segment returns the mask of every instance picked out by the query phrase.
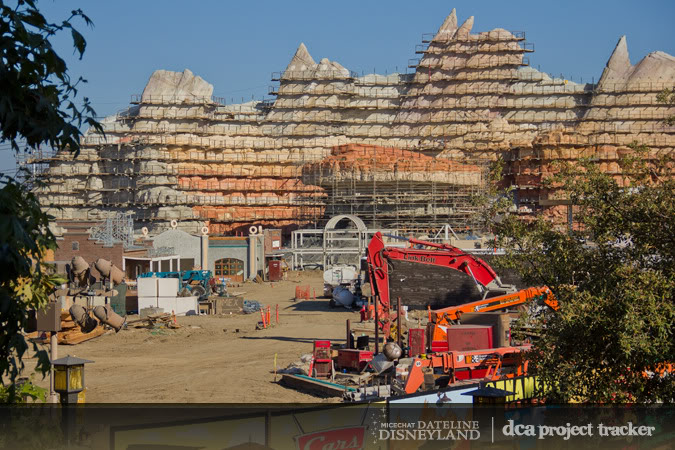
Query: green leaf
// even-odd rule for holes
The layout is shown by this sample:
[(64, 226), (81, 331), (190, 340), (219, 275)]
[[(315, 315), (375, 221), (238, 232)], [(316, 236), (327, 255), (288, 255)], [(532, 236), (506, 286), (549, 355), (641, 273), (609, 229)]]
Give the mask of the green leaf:
[(72, 36), (73, 40), (73, 43), (75, 47), (79, 53), (81, 59), (84, 53), (86, 46), (86, 42), (84, 38), (78, 31), (73, 28), (71, 31)]

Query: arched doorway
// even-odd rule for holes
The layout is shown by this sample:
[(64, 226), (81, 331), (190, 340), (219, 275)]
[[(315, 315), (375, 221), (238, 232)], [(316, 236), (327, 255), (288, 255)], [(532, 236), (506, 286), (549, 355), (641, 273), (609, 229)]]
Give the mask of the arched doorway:
[(242, 282), (244, 278), (244, 262), (241, 260), (233, 258), (223, 258), (215, 261), (215, 268), (214, 275), (218, 278), (228, 278), (232, 281), (238, 282)]
[(360, 267), (360, 260), (367, 245), (367, 228), (364, 222), (358, 216), (345, 214), (332, 217), (325, 225), (323, 233), (323, 268), (326, 270), (334, 265), (345, 264)]

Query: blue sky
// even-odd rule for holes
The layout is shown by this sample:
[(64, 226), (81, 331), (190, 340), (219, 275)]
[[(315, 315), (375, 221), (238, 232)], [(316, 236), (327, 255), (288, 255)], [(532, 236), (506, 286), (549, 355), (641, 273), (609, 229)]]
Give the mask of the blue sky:
[[(607, 60), (621, 35), (626, 35), (633, 64), (650, 52), (660, 50), (675, 56), (675, 0), (502, 1), (363, 1), (344, 0), (338, 1), (238, 1), (116, 0), (112, 1), (42, 0), (37, 4), (50, 20), (63, 20), (71, 9), (81, 8), (94, 21), (94, 29), (79, 26), (89, 44), (81, 62), (72, 52), (71, 42), (67, 34), (57, 38), (55, 44), (68, 63), (73, 76), (84, 76), (88, 81), (79, 94), (88, 96), (100, 116), (108, 115), (127, 107), (131, 94), (140, 94), (151, 73), (158, 69), (181, 71), (187, 68), (214, 85), (214, 95), (238, 102), (266, 96), (272, 73), (285, 68), (300, 42), (304, 42), (314, 59), (328, 58), (360, 73), (405, 71), (408, 59), (418, 57), (414, 52), (415, 45), (421, 43), (422, 34), (435, 32), (452, 9), (456, 8), (460, 23), (475, 15), (474, 32), (485, 31), (498, 27), (526, 33), (527, 41), (534, 44), (535, 52), (529, 55), (531, 66), (576, 81), (598, 79)], [(0, 172), (14, 167), (13, 154), (0, 143)]]

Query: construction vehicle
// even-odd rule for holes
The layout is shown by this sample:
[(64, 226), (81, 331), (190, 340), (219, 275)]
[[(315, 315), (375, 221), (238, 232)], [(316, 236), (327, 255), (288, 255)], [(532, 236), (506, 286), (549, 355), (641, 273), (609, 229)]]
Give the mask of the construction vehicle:
[(430, 311), (430, 322), (434, 326), (430, 334), (430, 347), (434, 349), (434, 343), (443, 343), (447, 342), (447, 328), (460, 320), (463, 313), (496, 311), (527, 304), (531, 302), (540, 302), (546, 305), (555, 311), (559, 309), (557, 300), (551, 291), (547, 286), (523, 289), (517, 292), (487, 299)]
[(437, 378), (446, 377), (448, 384), (454, 384), (458, 381), (473, 379), (486, 379), (493, 380), (518, 376), (527, 374), (528, 363), (523, 357), (523, 353), (531, 348), (529, 345), (514, 347), (505, 347), (481, 350), (453, 351), (432, 354), (425, 357), (419, 357), (413, 358), (408, 370), (408, 375), (404, 382), (397, 385), (396, 390), (406, 394), (412, 394), (422, 387), (433, 390)]
[[(421, 271), (426, 265), (434, 268), (449, 269), (465, 274), (472, 280), (484, 299), (497, 294), (506, 294), (516, 292), (515, 286), (502, 283), (499, 277), (491, 267), (483, 260), (451, 245), (434, 243), (411, 238), (406, 240), (412, 247), (408, 248), (390, 247), (385, 246), (381, 233), (377, 232), (370, 241), (367, 250), (367, 259), (370, 282), (374, 290), (374, 294), (379, 296), (380, 302), (386, 305), (390, 305), (390, 266), (393, 262), (400, 261), (415, 264), (415, 270)], [(442, 275), (446, 276), (449, 272), (445, 270)], [(426, 307), (428, 303), (419, 306)]]
[[(382, 327), (386, 335), (389, 331), (389, 323), (392, 317), (392, 286), (395, 285), (399, 291), (408, 290), (402, 296), (409, 307), (425, 308), (429, 305), (447, 305), (446, 294), (454, 290), (453, 297), (464, 303), (471, 301), (471, 293), (475, 298), (476, 288), (482, 300), (495, 295), (515, 293), (517, 289), (514, 285), (504, 284), (492, 268), (483, 260), (451, 245), (434, 243), (411, 238), (405, 240), (413, 247), (403, 248), (385, 246), (381, 232), (377, 232), (370, 241), (367, 250), (367, 270), (372, 292), (377, 299), (376, 308), (383, 323)], [(469, 281), (469, 294), (465, 289), (455, 290), (453, 283), (453, 273), (458, 284), (464, 285)], [(393, 270), (395, 265), (400, 265), (398, 272)]]
[(212, 287), (214, 283), (210, 282), (213, 278), (210, 270), (190, 270), (178, 272), (147, 272), (139, 275), (139, 278), (179, 278), (179, 285), (178, 296), (184, 297), (189, 296), (196, 296), (201, 299), (209, 296), (212, 292)]

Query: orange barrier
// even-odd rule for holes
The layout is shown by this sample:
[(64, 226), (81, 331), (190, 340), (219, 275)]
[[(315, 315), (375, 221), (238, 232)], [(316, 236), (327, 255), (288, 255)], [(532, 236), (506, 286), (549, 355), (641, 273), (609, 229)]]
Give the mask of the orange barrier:
[(295, 299), (298, 300), (302, 299), (303, 300), (309, 300), (310, 298), (310, 286), (296, 286), (295, 295)]

